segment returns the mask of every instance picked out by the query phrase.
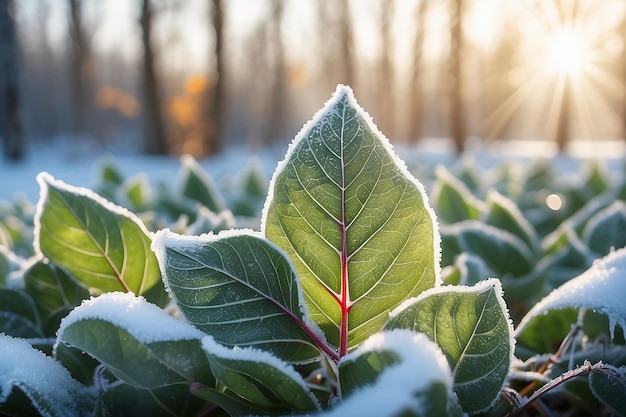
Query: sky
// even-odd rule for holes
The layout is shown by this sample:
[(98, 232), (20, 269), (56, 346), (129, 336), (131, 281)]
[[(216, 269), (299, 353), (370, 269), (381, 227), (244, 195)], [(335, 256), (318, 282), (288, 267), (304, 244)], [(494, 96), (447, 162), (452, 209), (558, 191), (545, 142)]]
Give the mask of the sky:
[[(624, 136), (623, 111), (617, 111), (626, 99), (624, 77), (615, 76), (625, 50), (623, 35), (626, 3), (621, 0), (510, 0), (465, 0), (465, 16), (463, 20), (465, 42), (473, 46), (472, 55), (462, 70), (470, 82), (465, 85), (469, 103), (481, 94), (488, 82), (480, 72), (485, 59), (497, 52), (502, 38), (515, 35), (515, 66), (508, 74), (508, 83), (516, 90), (489, 114), (476, 116), (486, 137), (499, 137), (509, 122), (514, 119), (513, 129), (520, 138), (529, 139), (555, 136), (563, 101), (570, 102), (571, 123), (578, 138), (603, 139)], [(161, 45), (172, 45), (159, 63), (166, 71), (187, 76), (204, 73), (211, 64), (210, 52), (213, 39), (207, 21), (209, 0), (152, 0), (157, 10), (167, 10), (156, 20), (155, 39)], [(111, 51), (120, 52), (131, 61), (141, 53), (138, 19), (140, 2), (136, 0), (84, 0), (86, 17), (96, 50), (105, 56)], [(288, 62), (295, 67), (315, 68), (319, 26), (314, 22), (317, 15), (315, 0), (287, 0), (285, 6), (282, 30)], [(254, 0), (225, 0), (228, 59), (236, 67), (246, 50), (245, 43), (260, 22), (267, 17), (270, 1)], [(18, 17), (22, 33), (30, 36), (39, 27), (44, 27), (51, 47), (67, 45), (67, 2), (59, 0), (19, 0)], [(430, 86), (446, 82), (440, 78), (448, 49), (448, 2), (430, 1), (426, 22), (423, 57), (431, 66), (424, 71), (425, 82)], [(381, 47), (378, 25), (380, 0), (350, 0), (354, 29), (355, 48), (363, 69), (376, 64)], [(400, 91), (410, 71), (412, 40), (415, 29), (414, 9), (420, 0), (396, 0), (393, 28), (396, 86)], [(46, 8), (49, 18), (42, 24)]]

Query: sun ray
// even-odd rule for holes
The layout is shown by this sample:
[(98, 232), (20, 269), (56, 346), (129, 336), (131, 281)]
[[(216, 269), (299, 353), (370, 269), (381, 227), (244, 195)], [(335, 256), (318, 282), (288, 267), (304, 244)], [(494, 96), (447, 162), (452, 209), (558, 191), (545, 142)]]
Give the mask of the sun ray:
[[(623, 80), (615, 74), (615, 57), (620, 48), (626, 48), (620, 36), (620, 26), (624, 17), (626, 6), (617, 0), (608, 0), (600, 3), (592, 0), (564, 0), (551, 2), (538, 0), (519, 3), (515, 11), (515, 24), (520, 36), (516, 51), (520, 70), (526, 77), (510, 94), (484, 118), (483, 125), (489, 139), (503, 134), (513, 119), (518, 118), (521, 123), (534, 123), (545, 140), (558, 141), (570, 141), (574, 139), (596, 140), (605, 138), (610, 130), (622, 129), (619, 121), (620, 103), (626, 92)], [(503, 30), (509, 29), (505, 24)]]

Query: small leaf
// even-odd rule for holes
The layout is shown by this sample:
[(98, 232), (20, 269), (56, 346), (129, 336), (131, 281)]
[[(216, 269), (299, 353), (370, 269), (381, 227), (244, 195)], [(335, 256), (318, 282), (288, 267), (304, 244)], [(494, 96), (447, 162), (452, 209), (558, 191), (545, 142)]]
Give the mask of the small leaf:
[(458, 416), (462, 414), (458, 401), (452, 389), (453, 383), (449, 366), (439, 347), (424, 335), (405, 330), (394, 330), (375, 334), (362, 343), (358, 349), (342, 358), (339, 364), (339, 372), (341, 391), (343, 398), (326, 416)]
[(155, 305), (147, 303), (143, 298), (127, 293), (108, 293), (84, 302), (71, 312), (62, 322), (57, 334), (57, 343), (63, 343), (80, 349), (97, 359), (119, 378), (132, 385), (146, 389), (153, 389), (179, 383), (196, 381), (208, 383), (214, 381), (208, 364), (202, 353), (200, 341), (204, 334), (190, 325), (173, 318)]
[(72, 378), (68, 371), (50, 357), (33, 348), (25, 341), (0, 334), (0, 398), (0, 410), (2, 409), (1, 404), (5, 403), (14, 392), (20, 391), (29, 398), (33, 406), (42, 416), (57, 417), (91, 415), (95, 407), (95, 393)]
[(264, 407), (246, 400), (228, 389), (219, 390), (197, 383), (193, 383), (189, 389), (192, 394), (196, 396), (219, 406), (223, 410), (232, 416), (247, 416), (258, 415), (262, 413), (267, 416), (284, 414), (284, 410), (278, 409), (275, 407)]
[(285, 360), (295, 362), (308, 362), (320, 356), (318, 345), (323, 343), (312, 329), (315, 325), (309, 322), (300, 287), (291, 263), (277, 247), (250, 231), (245, 230), (225, 232), (218, 235), (186, 236), (177, 235), (166, 229), (157, 233), (153, 245), (158, 257), (167, 287), (186, 319), (199, 329), (211, 335), (220, 343), (232, 346), (254, 346), (271, 352)]
[(436, 169), (436, 176), (437, 178), (432, 191), (431, 196), (438, 218), (442, 221), (450, 224), (466, 220), (476, 220), (486, 208), (483, 202), (474, 197), (468, 187), (440, 165)]
[(121, 185), (124, 181), (124, 175), (116, 164), (113, 157), (105, 157), (102, 161), (102, 165), (100, 171), (100, 176), (102, 181), (106, 183), (110, 183), (117, 186)]
[[(0, 238), (0, 287), (6, 286), (8, 284), (10, 272), (11, 273), (18, 270), (24, 265), (25, 261), (17, 255), (6, 246), (2, 245)], [(1, 230), (1, 223), (0, 228)]]
[(5, 333), (14, 337), (33, 338), (43, 337), (42, 324), (35, 304), (31, 296), (24, 291), (15, 289), (4, 288), (0, 288), (0, 333)]
[(136, 210), (142, 210), (148, 207), (151, 197), (151, 190), (148, 178), (144, 173), (129, 179), (124, 183), (122, 189), (126, 200), (130, 203), (130, 207)]
[(491, 190), (487, 195), (487, 201), (486, 199), (487, 208), (485, 217), (482, 219), (485, 223), (507, 231), (513, 234), (522, 240), (535, 254), (539, 252), (539, 244), (537, 234), (532, 226), (522, 214), (514, 201), (502, 195), (495, 190)]
[(107, 386), (102, 396), (103, 417), (110, 416), (140, 416), (161, 417), (184, 416), (200, 416), (209, 405), (204, 401), (190, 393), (188, 385), (173, 385), (151, 390), (146, 390), (116, 381), (117, 382)]
[(459, 255), (455, 261), (453, 266), (447, 267), (447, 271), (442, 271), (443, 280), (446, 285), (462, 285), (471, 286), (488, 277), (485, 264), (480, 258), (474, 255), (464, 252)]
[(24, 274), (24, 280), (25, 290), (36, 300), (37, 306), (43, 314), (48, 314), (62, 307), (79, 305), (81, 301), (89, 297), (88, 291), (79, 285), (62, 269), (51, 263), (46, 263), (40, 260), (38, 260), (28, 267)]
[(589, 219), (582, 234), (582, 239), (593, 252), (600, 256), (606, 255), (613, 249), (622, 248), (626, 246), (626, 204), (622, 201), (617, 201), (599, 212)]
[(182, 195), (187, 198), (197, 201), (212, 211), (218, 213), (226, 209), (226, 207), (221, 194), (208, 173), (202, 169), (195, 159), (190, 155), (184, 155), (181, 159), (181, 184)]
[(622, 329), (626, 329), (626, 276), (626, 249), (620, 249), (595, 262), (593, 266), (577, 277), (567, 282), (553, 291), (533, 307), (524, 317), (515, 330), (516, 335), (520, 335), (533, 319), (554, 310), (568, 308), (586, 308), (606, 315), (609, 319), (611, 338), (613, 338), (614, 328), (618, 324)]
[(623, 393), (626, 393), (626, 366), (619, 368), (614, 368), (614, 375), (602, 373), (594, 373), (590, 375), (589, 383), (592, 391), (598, 399), (622, 417), (626, 416), (626, 398)]
[(405, 164), (395, 156), (388, 141), (376, 128), (367, 113), (356, 103), (351, 88), (339, 85), (334, 95), (294, 139), (284, 160), (279, 163), (271, 182), (262, 222), (262, 230), (265, 236), (284, 250), (291, 259), (300, 278), (312, 319), (320, 326), (330, 344), (338, 348), (341, 356), (381, 329), (389, 312), (407, 298), (440, 284), (439, 269), (439, 238), (433, 211), (428, 205), (424, 187), (407, 171)]
[(512, 336), (512, 329), (502, 294), (500, 280), (490, 279), (479, 283), (472, 287), (443, 287), (430, 290), (407, 302), (393, 312), (385, 327), (389, 329), (400, 328), (423, 332), (440, 347), (446, 356), (451, 368), (454, 381), (454, 388), (464, 412), (473, 413), (488, 409), (496, 400), (508, 374), (513, 355), (514, 340)]
[(461, 250), (481, 258), (492, 273), (497, 276), (502, 277), (506, 275), (511, 275), (516, 277), (525, 275), (531, 272), (536, 262), (536, 257), (524, 242), (518, 237), (507, 231), (476, 221), (465, 221), (446, 227), (442, 234), (455, 235)]
[(300, 375), (289, 365), (267, 352), (251, 348), (241, 348), (229, 349), (220, 345), (211, 336), (206, 336), (203, 340), (203, 348), (208, 358), (215, 377), (231, 391), (250, 403), (257, 404), (263, 407), (277, 407), (296, 412), (311, 412), (319, 410), (319, 404), (308, 388)]
[(121, 290), (142, 294), (161, 280), (157, 261), (150, 249), (151, 238), (143, 223), (132, 213), (105, 200), (89, 190), (70, 186), (60, 181), (54, 180), (48, 173), (40, 173), (37, 178), (41, 188), (41, 194), (35, 217), (35, 250), (67, 270), (80, 281), (90, 287), (102, 292)]

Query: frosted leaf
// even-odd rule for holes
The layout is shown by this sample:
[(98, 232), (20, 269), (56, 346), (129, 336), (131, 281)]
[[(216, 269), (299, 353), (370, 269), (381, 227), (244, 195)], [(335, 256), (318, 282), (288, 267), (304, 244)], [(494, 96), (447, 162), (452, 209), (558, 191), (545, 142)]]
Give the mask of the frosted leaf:
[(619, 325), (622, 329), (626, 329), (626, 273), (626, 248), (613, 252), (601, 259), (595, 261), (592, 267), (577, 277), (565, 283), (545, 297), (530, 310), (522, 320), (515, 331), (517, 337), (534, 318), (548, 313), (553, 310), (568, 308), (586, 308), (608, 316), (610, 332), (613, 339), (615, 326)]
[(95, 409), (95, 393), (72, 378), (69, 372), (52, 358), (35, 349), (25, 341), (0, 334), (0, 389), (0, 404), (5, 402), (15, 387), (19, 388), (32, 402), (34, 407), (44, 416), (71, 416), (86, 415)]
[(58, 333), (58, 342), (65, 329), (72, 324), (85, 319), (101, 319), (115, 324), (120, 327), (125, 329), (142, 343), (151, 343), (160, 341), (201, 339), (205, 334), (187, 323), (175, 319), (154, 304), (149, 303), (142, 297), (137, 297), (131, 293), (114, 292), (103, 294), (98, 297), (85, 301), (62, 320)]
[[(399, 356), (399, 363), (390, 366), (383, 371), (373, 385), (364, 386), (323, 416), (347, 416), (370, 415), (382, 416), (405, 415), (431, 415), (435, 408), (440, 412), (444, 409), (446, 415), (460, 414), (456, 397), (452, 389), (453, 383), (450, 369), (444, 355), (437, 345), (428, 339), (426, 335), (406, 330), (398, 329), (390, 331), (378, 333), (370, 337), (355, 351), (345, 356), (340, 362), (340, 366), (348, 366), (349, 362), (355, 361), (359, 356), (373, 351), (377, 352), (390, 351)], [(445, 397), (435, 397), (428, 395), (437, 383), (445, 388)], [(438, 399), (447, 399), (439, 403)]]

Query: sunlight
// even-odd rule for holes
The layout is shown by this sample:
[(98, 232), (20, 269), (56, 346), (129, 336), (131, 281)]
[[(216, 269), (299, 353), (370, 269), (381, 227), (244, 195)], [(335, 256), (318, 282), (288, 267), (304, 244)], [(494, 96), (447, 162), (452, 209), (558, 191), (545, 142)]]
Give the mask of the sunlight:
[(587, 48), (585, 44), (583, 36), (579, 33), (569, 29), (561, 28), (554, 35), (550, 41), (548, 53), (549, 55), (549, 67), (553, 70), (559, 73), (565, 73), (571, 75), (575, 75), (582, 70), (588, 57), (586, 56)]
[(599, 140), (622, 133), (622, 125), (614, 104), (625, 95), (623, 83), (607, 63), (625, 47), (620, 37), (620, 28), (626, 12), (624, 2), (609, 0), (599, 3), (592, 0), (575, 0), (560, 2), (536, 1), (518, 3), (514, 15), (515, 26), (505, 25), (505, 30), (519, 30), (520, 43), (511, 43), (512, 52), (520, 59), (511, 61), (507, 81), (503, 90), (505, 94), (499, 106), (495, 107), (484, 120), (485, 131), (490, 138), (502, 137), (507, 132), (513, 132), (521, 138), (529, 134), (528, 126), (541, 126), (543, 131), (538, 138), (561, 144), (575, 140)]

